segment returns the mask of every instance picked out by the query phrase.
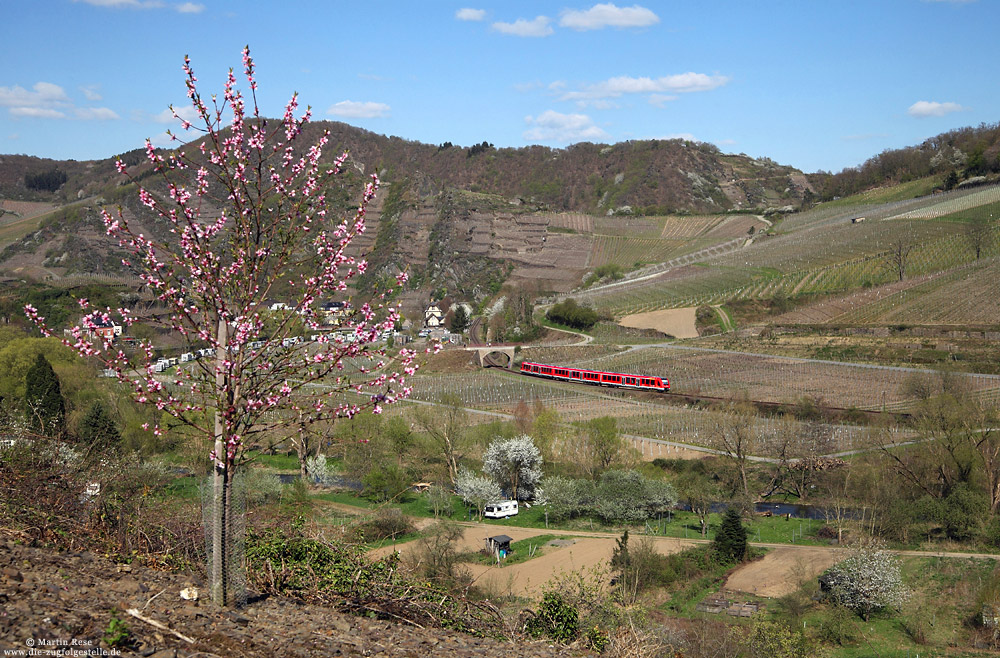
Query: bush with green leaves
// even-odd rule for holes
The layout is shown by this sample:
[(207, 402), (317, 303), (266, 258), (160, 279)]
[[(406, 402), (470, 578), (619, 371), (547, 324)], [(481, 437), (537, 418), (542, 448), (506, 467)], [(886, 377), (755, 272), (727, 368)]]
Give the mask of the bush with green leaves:
[(246, 554), (248, 573), (256, 586), (269, 593), (302, 596), (309, 592), (326, 591), (343, 595), (366, 595), (392, 580), (397, 558), (395, 553), (381, 560), (370, 562), (366, 559), (363, 548), (304, 536), (300, 526), (291, 528), (272, 528), (262, 531), (252, 529), (247, 533)]
[(769, 620), (763, 615), (758, 615), (753, 618), (750, 626), (747, 639), (748, 651), (747, 655), (751, 658), (805, 658), (811, 654), (809, 645), (802, 633), (789, 629), (787, 625), (776, 621)]
[(544, 593), (542, 600), (538, 608), (528, 620), (525, 627), (528, 634), (534, 637), (548, 637), (561, 643), (569, 643), (576, 639), (579, 633), (579, 612), (577, 608), (566, 602), (558, 592), (550, 591)]
[(547, 311), (546, 316), (550, 321), (577, 329), (588, 329), (598, 322), (601, 317), (592, 308), (580, 306), (574, 299), (570, 298), (562, 302), (555, 304)]
[(640, 523), (653, 516), (671, 509), (678, 502), (675, 490), (669, 483), (645, 477), (635, 470), (610, 470), (603, 473), (598, 480), (574, 479), (552, 476), (542, 480), (540, 502), (544, 503), (552, 518), (557, 521), (584, 515), (593, 515), (608, 524), (627, 524)]
[(407, 472), (395, 464), (383, 464), (374, 468), (362, 477), (362, 495), (376, 502), (399, 501), (405, 498), (410, 486), (411, 478)]
[(400, 509), (391, 507), (380, 507), (372, 518), (358, 527), (359, 534), (362, 541), (379, 541), (387, 539), (396, 539), (414, 531), (413, 525)]

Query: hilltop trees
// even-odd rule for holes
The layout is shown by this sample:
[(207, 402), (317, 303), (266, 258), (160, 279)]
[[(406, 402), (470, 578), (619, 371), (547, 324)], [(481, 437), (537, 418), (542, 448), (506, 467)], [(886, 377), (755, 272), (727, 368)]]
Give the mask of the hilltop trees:
[[(348, 154), (324, 163), (323, 154), (329, 132), (307, 147), (297, 142), (312, 113), (308, 109), (297, 118), (298, 98), (293, 95), (279, 121), (266, 120), (257, 104), (255, 68), (247, 47), (243, 52), (243, 71), (249, 87), (249, 98), (237, 87), (235, 74), (230, 69), (221, 96), (201, 97), (189, 59), (184, 62), (187, 92), (196, 120), (173, 110), (183, 130), (201, 133), (197, 142), (164, 154), (146, 141), (147, 170), (132, 172), (119, 160), (117, 170), (138, 185), (140, 173), (139, 201), (169, 229), (169, 240), (147, 235), (122, 209), (102, 211), (106, 230), (131, 256), (122, 262), (138, 271), (144, 283), (170, 311), (162, 322), (192, 348), (208, 345), (215, 355), (178, 369), (167, 383), (153, 370), (154, 347), (146, 340), (140, 346), (141, 363), (130, 362), (124, 353), (88, 331), (117, 314), (127, 327), (138, 320), (127, 309), (93, 308), (85, 298), (80, 304), (88, 313), (66, 342), (84, 356), (99, 358), (141, 403), (149, 403), (194, 434), (215, 442), (209, 458), (214, 481), (206, 518), (211, 530), (211, 591), (216, 602), (225, 605), (234, 601), (233, 579), (239, 579), (239, 526), (233, 524), (232, 484), (250, 442), (306, 431), (309, 426), (355, 415), (367, 408), (376, 413), (410, 393), (405, 378), (415, 371), (413, 351), (403, 350), (392, 356), (377, 341), (381, 332), (392, 329), (400, 315), (381, 289), (372, 301), (355, 304), (342, 323), (355, 338), (350, 342), (324, 338), (308, 345), (284, 339), (294, 336), (300, 318), (310, 330), (320, 326), (320, 302), (344, 293), (350, 281), (365, 271), (366, 263), (348, 254), (352, 239), (365, 230), (366, 209), (379, 187), (378, 177), (372, 174), (351, 217), (338, 217), (342, 191), (334, 187)], [(280, 290), (288, 306), (265, 332), (265, 312), (269, 298)], [(45, 334), (51, 334), (39, 312), (30, 304), (24, 310)], [(156, 436), (164, 429), (149, 425)], [(406, 283), (405, 272), (395, 282)]]

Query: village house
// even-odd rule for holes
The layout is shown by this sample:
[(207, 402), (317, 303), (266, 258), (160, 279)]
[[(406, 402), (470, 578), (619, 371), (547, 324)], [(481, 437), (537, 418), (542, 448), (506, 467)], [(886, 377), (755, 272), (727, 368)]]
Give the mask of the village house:
[(444, 324), (445, 315), (437, 304), (432, 303), (427, 308), (424, 314), (425, 318), (424, 322), (424, 326), (428, 328), (435, 328), (442, 327)]
[[(92, 339), (98, 337), (108, 342), (112, 342), (122, 334), (123, 327), (117, 324), (112, 320), (105, 320), (98, 316), (92, 316), (91, 319), (92, 328), (85, 327), (81, 326), (84, 336)], [(72, 330), (66, 329), (63, 334), (70, 336)]]

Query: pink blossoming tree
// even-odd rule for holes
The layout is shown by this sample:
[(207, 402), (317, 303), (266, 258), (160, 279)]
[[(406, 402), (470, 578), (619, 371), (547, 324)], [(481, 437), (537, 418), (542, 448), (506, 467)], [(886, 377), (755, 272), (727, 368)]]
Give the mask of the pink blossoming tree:
[[(344, 218), (327, 196), (347, 157), (345, 152), (330, 163), (321, 160), (328, 133), (304, 148), (296, 142), (310, 118), (309, 109), (296, 118), (298, 100), (293, 94), (280, 121), (264, 119), (258, 106), (254, 66), (247, 47), (243, 52), (243, 70), (249, 85), (249, 104), (230, 69), (221, 97), (202, 98), (188, 57), (184, 63), (187, 94), (198, 118), (192, 123), (173, 111), (184, 130), (200, 133), (197, 139), (168, 153), (157, 151), (147, 139), (146, 154), (153, 171), (153, 185), (138, 187), (139, 200), (170, 229), (168, 240), (146, 236), (124, 210), (102, 211), (107, 231), (131, 255), (122, 263), (134, 269), (170, 312), (159, 319), (188, 342), (189, 350), (211, 355), (185, 364), (168, 377), (156, 372), (153, 344), (143, 341), (137, 361), (94, 330), (117, 318), (128, 327), (139, 320), (126, 309), (95, 309), (80, 299), (86, 316), (65, 341), (80, 354), (100, 360), (134, 396), (215, 442), (209, 457), (212, 469), (210, 565), (213, 598), (223, 606), (232, 603), (228, 544), (232, 542), (232, 482), (249, 444), (272, 437), (304, 432), (308, 426), (369, 410), (375, 413), (411, 393), (405, 379), (415, 371), (414, 352), (404, 349), (390, 355), (378, 338), (399, 320), (398, 308), (388, 303), (385, 290), (368, 303), (352, 305), (336, 336), (321, 333), (321, 302), (336, 297), (344, 299), (350, 279), (365, 271), (366, 263), (348, 252), (352, 240), (365, 230), (366, 209), (380, 184), (376, 175), (370, 176), (355, 212)], [(295, 332), (303, 325), (320, 335), (317, 341), (296, 341)], [(25, 310), (45, 334), (51, 333), (35, 308)], [(268, 300), (280, 296), (288, 308), (269, 312)], [(120, 160), (117, 169), (133, 183), (132, 174)], [(405, 271), (396, 278), (400, 286), (406, 281)]]

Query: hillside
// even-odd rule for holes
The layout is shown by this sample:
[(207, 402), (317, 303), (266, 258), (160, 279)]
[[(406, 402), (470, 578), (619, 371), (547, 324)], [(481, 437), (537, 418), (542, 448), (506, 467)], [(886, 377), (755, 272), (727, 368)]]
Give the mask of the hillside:
[[(321, 122), (307, 126), (304, 142), (311, 143), (324, 130), (332, 131), (325, 157), (331, 160), (344, 149), (352, 155), (340, 195), (346, 212), (352, 205), (364, 175), (377, 170), (386, 185), (371, 212), (368, 234), (358, 241), (357, 251), (368, 254), (373, 266), (363, 287), (407, 263), (416, 289), (451, 290), (479, 300), (495, 293), (510, 276), (543, 291), (565, 292), (577, 286), (590, 266), (617, 260), (605, 242), (629, 236), (630, 215), (709, 213), (717, 218), (738, 209), (760, 212), (772, 207), (797, 208), (812, 191), (803, 173), (767, 160), (721, 154), (714, 146), (683, 141), (633, 141), (610, 146), (585, 143), (562, 149), (539, 147), (497, 149), (486, 143), (466, 148), (445, 144), (437, 146), (378, 135), (340, 123)], [(127, 216), (155, 236), (165, 229), (138, 201), (135, 185), (123, 185), (111, 158), (94, 162), (59, 162), (24, 156), (0, 157), (0, 197), (5, 212), (0, 218), (0, 273), (19, 278), (56, 282), (73, 275), (123, 275), (119, 249), (105, 239), (100, 208), (120, 204)], [(657, 261), (684, 248), (659, 220), (654, 220), (652, 251), (645, 254), (641, 245), (619, 250), (629, 263)], [(162, 183), (153, 176), (141, 150), (121, 155), (133, 178), (161, 193)], [(608, 218), (579, 235), (561, 225), (553, 212)]]
[[(948, 215), (976, 208), (992, 209), (995, 193), (956, 183), (955, 190), (939, 198), (921, 197), (940, 187), (944, 169), (964, 161), (963, 177), (995, 165), (996, 126), (950, 132), (902, 152), (877, 156), (859, 168), (836, 175), (807, 175), (763, 158), (721, 154), (714, 146), (677, 140), (632, 141), (609, 146), (583, 143), (558, 150), (539, 146), (499, 150), (486, 143), (464, 148), (447, 143), (437, 146), (383, 136), (340, 123), (320, 122), (307, 126), (306, 143), (325, 130), (332, 132), (326, 158), (350, 151), (350, 163), (337, 198), (346, 213), (351, 208), (364, 176), (377, 170), (385, 185), (369, 212), (369, 230), (353, 247), (370, 260), (369, 274), (358, 283), (363, 290), (406, 266), (412, 279), (408, 303), (416, 310), (428, 297), (451, 293), (478, 302), (496, 294), (507, 281), (537, 293), (566, 294), (579, 288), (594, 269), (611, 267), (643, 280), (640, 285), (589, 290), (583, 295), (613, 314), (723, 301), (846, 291), (887, 280), (881, 256), (897, 236), (905, 234), (915, 247), (916, 275), (940, 271), (966, 262), (960, 251), (963, 218)], [(120, 204), (128, 217), (156, 236), (167, 229), (137, 201), (136, 185), (123, 185), (111, 158), (96, 162), (58, 162), (23, 156), (0, 157), (0, 274), (29, 280), (59, 282), (71, 276), (124, 276), (119, 248), (107, 241), (99, 214), (102, 207)], [(805, 209), (816, 195), (854, 188), (867, 179), (876, 186), (930, 172), (924, 177)], [(156, 191), (161, 187), (139, 150), (121, 155), (134, 179)], [(895, 220), (845, 228), (852, 215)], [(64, 179), (56, 190), (36, 189)]]
[(935, 184), (950, 189), (970, 179), (982, 176), (996, 176), (1000, 171), (1000, 123), (958, 129), (932, 137), (917, 145), (900, 149), (886, 150), (856, 167), (850, 167), (834, 175), (819, 173), (809, 178), (825, 200), (857, 194), (876, 187), (887, 187), (935, 176)]

